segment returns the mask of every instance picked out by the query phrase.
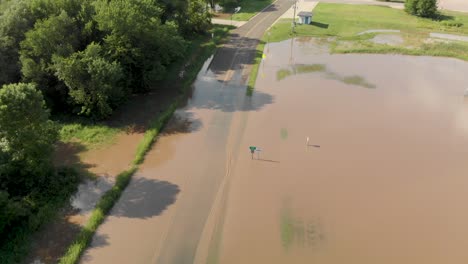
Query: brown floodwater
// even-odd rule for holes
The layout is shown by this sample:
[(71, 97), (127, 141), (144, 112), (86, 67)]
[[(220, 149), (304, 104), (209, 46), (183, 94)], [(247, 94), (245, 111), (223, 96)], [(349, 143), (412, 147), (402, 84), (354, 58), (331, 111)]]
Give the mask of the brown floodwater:
[[(468, 140), (468, 100), (463, 95), (468, 86), (468, 63), (456, 59), (391, 55), (330, 55), (320, 51), (324, 48), (306, 40), (290, 41), (269, 44), (267, 58), (261, 66), (255, 93), (251, 99), (254, 104), (266, 94), (271, 96), (273, 103), (249, 113), (240, 142), (240, 152), (232, 171), (221, 231), (213, 236), (220, 238), (211, 255), (214, 263), (238, 263), (413, 264), (468, 263)], [(323, 70), (310, 72), (297, 70), (299, 65), (323, 65)], [(260, 159), (252, 160), (248, 148), (253, 145), (261, 148)], [(293, 73), (278, 79), (278, 71), (286, 69)], [(305, 141), (309, 136), (309, 147)]]

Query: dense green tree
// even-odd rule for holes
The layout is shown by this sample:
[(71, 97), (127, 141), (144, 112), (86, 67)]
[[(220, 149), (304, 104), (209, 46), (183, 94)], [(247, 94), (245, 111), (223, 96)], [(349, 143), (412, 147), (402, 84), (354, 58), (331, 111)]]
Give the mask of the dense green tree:
[(37, 83), (48, 100), (48, 104), (51, 108), (58, 109), (58, 107), (65, 105), (67, 101), (67, 88), (56, 78), (53, 63), (53, 56), (66, 57), (73, 53), (79, 45), (78, 36), (78, 30), (74, 20), (63, 10), (59, 15), (50, 17), (47, 19), (36, 22), (34, 28), (26, 33), (26, 37), (21, 43), (20, 58), (23, 81)]
[[(204, 0), (212, 7), (210, 8), (214, 8), (216, 4), (218, 4), (224, 8), (225, 8), (225, 11), (230, 11), (236, 7), (239, 6), (240, 2), (239, 0)], [(255, 0), (251, 0), (253, 1)]]
[(145, 91), (151, 88), (155, 80), (161, 79), (165, 72), (167, 66), (177, 58), (180, 58), (185, 53), (185, 41), (180, 35), (176, 24), (170, 22), (163, 24), (159, 18), (162, 12), (161, 8), (149, 1), (137, 1), (117, 0), (113, 1), (100, 1), (96, 2), (96, 19), (99, 30), (105, 32), (104, 43), (105, 50), (107, 50), (112, 60), (116, 60), (120, 62), (124, 70), (129, 86), (135, 91)]
[(26, 216), (30, 213), (30, 210), (24, 206), (24, 204), (19, 201), (14, 199), (10, 199), (9, 194), (6, 192), (0, 190), (0, 234), (3, 234), (7, 232), (9, 227), (14, 223), (18, 221)]
[(76, 46), (78, 46), (77, 29), (73, 19), (69, 17), (65, 11), (62, 11), (60, 15), (51, 17), (43, 21), (39, 21), (35, 24), (34, 28), (26, 33), (26, 38), (21, 44), (20, 58), (22, 66), (22, 72), (25, 81), (32, 82), (42, 85), (46, 85), (50, 84), (50, 80), (53, 76), (52, 60), (53, 56), (68, 56), (74, 52)]
[(93, 43), (87, 47), (85, 51), (75, 53), (71, 56), (67, 58), (56, 58), (56, 74), (60, 80), (64, 81), (69, 89), (69, 94), (74, 104), (81, 106), (78, 113), (99, 118), (103, 118), (108, 116), (112, 113), (112, 109), (124, 97), (124, 91), (120, 84), (123, 77), (123, 73), (119, 64), (115, 62), (111, 62), (102, 57), (103, 53), (100, 45)]
[[(54, 111), (90, 113), (95, 110), (84, 105), (96, 100), (89, 98), (77, 99), (76, 88), (67, 87), (64, 82), (65, 78), (59, 79), (54, 58), (65, 59), (79, 51), (84, 51), (90, 43), (99, 43), (102, 47), (101, 57), (102, 61), (119, 63), (125, 77), (124, 88), (136, 92), (141, 92), (157, 87), (158, 81), (162, 79), (173, 62), (185, 56), (187, 44), (194, 35), (206, 33), (210, 26), (210, 16), (204, 0), (32, 0), (18, 0), (11, 4), (0, 19), (0, 85), (20, 81), (36, 83), (43, 93), (48, 106)], [(114, 95), (109, 93), (109, 105), (112, 109)], [(77, 104), (84, 108), (79, 111), (74, 111)], [(113, 92), (107, 88), (99, 91)], [(93, 93), (83, 93), (83, 96), (89, 96)], [(101, 114), (109, 113), (109, 108)]]
[(436, 16), (438, 7), (437, 6), (437, 0), (406, 0), (405, 5), (405, 9), (408, 13), (416, 16), (425, 17), (431, 18)]
[(10, 5), (0, 17), (0, 85), (19, 81), (21, 76), (19, 60), (19, 43), (24, 39), (24, 35), (26, 31), (33, 27), (34, 22), (30, 10), (26, 1), (20, 0), (14, 4)]
[(162, 7), (161, 20), (164, 24), (167, 21), (175, 20), (177, 21), (185, 19), (184, 14), (186, 14), (189, 7), (189, 2), (192, 2), (192, 0), (157, 0), (157, 5), (161, 6)]
[(207, 32), (211, 25), (211, 15), (207, 9), (206, 3), (202, 0), (191, 0), (187, 12), (187, 19), (185, 20), (184, 29), (185, 31), (193, 33), (198, 33), (198, 34)]
[(57, 139), (58, 134), (55, 125), (49, 119), (49, 111), (46, 109), (44, 100), (41, 92), (37, 90), (33, 84), (18, 83), (14, 84), (4, 85), (0, 92), (0, 161), (0, 189), (8, 191), (12, 196), (23, 195), (33, 189), (34, 186), (42, 184), (47, 176), (51, 171), (51, 157), (53, 150), (53, 146)]

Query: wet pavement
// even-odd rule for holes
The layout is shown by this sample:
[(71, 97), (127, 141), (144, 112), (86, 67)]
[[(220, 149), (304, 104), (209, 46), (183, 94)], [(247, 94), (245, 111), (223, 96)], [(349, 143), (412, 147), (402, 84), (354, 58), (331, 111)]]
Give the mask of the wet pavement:
[(228, 25), (236, 27), (240, 27), (242, 26), (247, 22), (245, 21), (236, 21), (225, 19), (220, 19), (212, 18), (211, 22), (213, 23), (211, 24)]
[[(416, 263), (435, 264), (445, 263), (462, 264), (468, 259), (468, 203), (468, 177), (468, 101), (463, 96), (468, 84), (466, 77), (468, 63), (456, 59), (391, 55), (331, 55), (324, 53), (311, 41), (302, 39), (269, 44), (267, 58), (263, 63), (252, 102), (269, 95), (274, 103), (248, 114), (244, 132), (239, 142), (241, 150), (231, 172), (228, 197), (224, 203), (225, 213), (223, 226), (218, 234), (217, 252), (214, 263), (307, 263), (412, 264)], [(343, 80), (350, 76), (359, 77), (354, 79), (375, 85), (372, 89)], [(259, 159), (253, 159), (248, 151), (249, 146), (256, 146), (262, 149)], [(278, 71), (285, 68), (296, 73), (280, 79), (276, 78)], [(329, 72), (342, 77), (330, 79)], [(305, 67), (314, 71), (297, 70)]]
[(378, 35), (377, 35), (373, 38), (370, 41), (377, 44), (384, 44), (394, 46), (398, 46), (404, 44), (404, 40), (402, 36), (401, 35), (389, 34), (380, 34)]
[(266, 95), (254, 103), (246, 96), (246, 82), (253, 59), (256, 54), (255, 48), (266, 29), (285, 11), (293, 4), (290, 0), (280, 0), (273, 5), (241, 27), (234, 31), (228, 43), (218, 50), (214, 58), (206, 62), (195, 83), (193, 91), (185, 106), (177, 110), (174, 117), (160, 136), (156, 144), (148, 154), (144, 163), (134, 177), (124, 193), (94, 237), (90, 247), (84, 254), (81, 263), (192, 263), (201, 256), (206, 254), (205, 249), (210, 248), (211, 234), (215, 226), (210, 224), (208, 219), (212, 217), (217, 197), (224, 196), (224, 183), (229, 174), (230, 160), (238, 148), (237, 137), (242, 126), (237, 125), (238, 116), (243, 116), (250, 111), (257, 111), (266, 105), (273, 103), (272, 98)]
[(468, 1), (464, 0), (439, 0), (438, 3), (438, 7), (441, 9), (453, 10), (455, 11), (468, 12)]
[(461, 41), (468, 42), (468, 36), (463, 36), (451, 34), (439, 33), (430, 33), (430, 38), (436, 38), (449, 40), (456, 41)]

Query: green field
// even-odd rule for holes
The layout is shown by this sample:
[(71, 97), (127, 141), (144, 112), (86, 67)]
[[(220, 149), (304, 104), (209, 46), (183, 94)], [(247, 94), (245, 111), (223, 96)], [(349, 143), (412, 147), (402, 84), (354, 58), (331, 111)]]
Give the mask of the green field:
[(240, 3), (241, 11), (233, 16), (233, 20), (242, 21), (246, 21), (250, 19), (254, 16), (260, 11), (269, 5), (274, 1), (272, 0), (241, 0)]
[[(440, 21), (420, 18), (409, 15), (402, 10), (381, 6), (359, 5), (333, 4), (321, 3), (314, 9), (314, 15), (312, 25), (298, 25), (296, 28), (296, 36), (336, 37), (352, 37), (361, 32), (373, 29), (391, 29), (400, 30), (405, 33), (421, 37), (431, 32), (439, 32), (457, 34), (464, 34), (468, 35), (468, 14), (457, 12), (443, 12), (445, 19)], [(271, 30), (271, 41), (279, 41), (287, 39), (294, 36), (291, 32), (291, 20), (280, 20)], [(456, 22), (464, 24), (459, 27), (453, 26), (449, 26), (450, 22)]]
[[(468, 36), (468, 14), (459, 12), (443, 11), (439, 20), (420, 18), (408, 14), (402, 10), (381, 6), (334, 4), (321, 3), (314, 9), (314, 17), (311, 25), (297, 25), (294, 33), (292, 33), (290, 20), (282, 20), (272, 27), (270, 41), (281, 41), (296, 36), (310, 36), (320, 38), (329, 43), (332, 53), (390, 53), (412, 55), (421, 55), (451, 57), (468, 60), (468, 42), (456, 41), (444, 41), (429, 39), (429, 33), (442, 33)], [(374, 29), (382, 29), (401, 30), (398, 34), (404, 41), (401, 45), (378, 44), (370, 41), (377, 33), (372, 33), (357, 35), (362, 32)]]

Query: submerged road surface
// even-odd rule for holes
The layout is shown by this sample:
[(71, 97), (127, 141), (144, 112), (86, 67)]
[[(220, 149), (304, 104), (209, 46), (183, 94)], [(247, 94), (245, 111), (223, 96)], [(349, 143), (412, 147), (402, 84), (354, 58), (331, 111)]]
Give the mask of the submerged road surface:
[[(236, 116), (240, 115), (245, 116), (249, 111), (258, 110), (267, 104), (272, 103), (272, 98), (266, 95), (253, 103), (245, 96), (248, 71), (255, 55), (255, 48), (267, 28), (293, 4), (291, 0), (279, 0), (243, 26), (235, 30), (227, 44), (220, 48), (214, 58), (206, 63), (195, 84), (193, 92), (185, 106), (177, 111), (154, 147), (122, 196), (93, 238), (90, 248), (85, 251), (80, 263), (151, 263), (178, 264), (193, 263), (196, 259), (200, 262), (206, 262), (206, 258), (212, 258), (212, 244), (214, 231), (217, 221), (209, 221), (220, 206), (215, 202), (227, 189), (224, 183), (229, 176), (229, 168), (238, 144), (237, 134), (242, 125), (238, 124)], [(206, 242), (201, 247), (199, 242)]]

